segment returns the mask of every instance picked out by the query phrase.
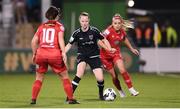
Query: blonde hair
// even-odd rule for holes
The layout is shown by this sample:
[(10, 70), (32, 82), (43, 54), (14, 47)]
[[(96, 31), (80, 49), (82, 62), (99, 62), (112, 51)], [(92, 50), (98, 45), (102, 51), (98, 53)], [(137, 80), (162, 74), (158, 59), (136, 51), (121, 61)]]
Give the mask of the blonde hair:
[(81, 12), (79, 18), (82, 16), (86, 16), (90, 19), (89, 13), (85, 12)]
[(132, 21), (123, 19), (119, 13), (117, 13), (113, 16), (112, 21), (116, 19), (120, 19), (122, 23), (122, 27), (124, 30), (128, 30), (126, 29), (130, 28), (134, 29), (134, 23)]

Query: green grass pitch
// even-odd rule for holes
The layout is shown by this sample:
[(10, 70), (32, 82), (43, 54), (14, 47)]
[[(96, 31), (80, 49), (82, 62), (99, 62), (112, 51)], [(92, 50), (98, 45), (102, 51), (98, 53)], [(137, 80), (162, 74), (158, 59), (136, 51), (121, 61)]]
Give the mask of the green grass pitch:
[[(54, 108), (125, 108), (123, 107), (130, 108), (134, 107), (138, 108), (142, 107), (143, 108), (168, 108), (173, 107), (180, 108), (180, 78), (175, 78), (167, 76), (158, 76), (154, 74), (147, 74), (135, 73), (130, 75), (133, 81), (135, 88), (140, 92), (139, 96), (134, 97), (129, 94), (128, 90), (121, 77), (120, 81), (121, 81), (122, 86), (126, 93), (127, 97), (122, 99), (118, 94), (116, 100), (111, 102), (98, 100), (98, 89), (96, 85), (96, 81), (95, 76), (90, 73), (86, 73), (82, 79), (78, 88), (75, 93), (77, 100), (81, 102), (81, 104), (71, 105), (65, 103), (65, 95), (63, 90), (62, 83), (57, 76), (51, 74), (47, 74), (46, 76), (36, 105), (30, 105), (31, 93), (31, 87), (35, 77), (35, 75), (28, 74), (24, 75), (0, 75), (0, 107), (7, 108), (29, 108), (33, 107), (37, 108), (39, 107)], [(113, 88), (117, 91), (113, 85), (111, 79), (110, 75), (105, 74), (105, 88), (109, 87)], [(73, 78), (74, 74), (69, 77)]]

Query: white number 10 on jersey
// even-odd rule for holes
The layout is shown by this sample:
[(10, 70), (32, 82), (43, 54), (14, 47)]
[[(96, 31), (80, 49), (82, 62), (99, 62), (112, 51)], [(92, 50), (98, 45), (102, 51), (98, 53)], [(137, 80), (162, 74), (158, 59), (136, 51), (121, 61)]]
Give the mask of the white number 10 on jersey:
[(43, 31), (43, 43), (53, 43), (54, 41), (55, 33), (55, 29), (51, 28), (44, 28)]

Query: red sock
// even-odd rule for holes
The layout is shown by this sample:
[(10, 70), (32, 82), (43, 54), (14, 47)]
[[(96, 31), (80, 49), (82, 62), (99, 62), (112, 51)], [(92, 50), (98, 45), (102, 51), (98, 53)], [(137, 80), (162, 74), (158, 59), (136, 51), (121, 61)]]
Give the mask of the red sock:
[(113, 83), (118, 90), (122, 90), (120, 83), (121, 82), (117, 79), (119, 78), (114, 78), (112, 79)]
[(133, 87), (132, 86), (132, 82), (130, 77), (128, 73), (129, 72), (126, 72), (122, 73), (122, 76), (124, 80), (128, 87), (129, 88)]
[(72, 85), (69, 79), (64, 79), (63, 82), (64, 90), (68, 98), (69, 99), (73, 99), (73, 92)]
[(33, 85), (32, 90), (32, 99), (36, 99), (38, 95), (42, 85), (42, 82), (40, 80), (36, 80)]

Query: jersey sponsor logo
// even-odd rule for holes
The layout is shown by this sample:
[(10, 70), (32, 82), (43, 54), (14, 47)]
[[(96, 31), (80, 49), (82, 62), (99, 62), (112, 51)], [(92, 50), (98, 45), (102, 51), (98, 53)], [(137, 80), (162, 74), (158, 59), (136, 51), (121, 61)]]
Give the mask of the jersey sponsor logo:
[(90, 42), (85, 42), (81, 44), (83, 45), (90, 45), (95, 43), (92, 41), (88, 41)]
[(89, 35), (89, 39), (92, 40), (93, 39), (93, 35)]

